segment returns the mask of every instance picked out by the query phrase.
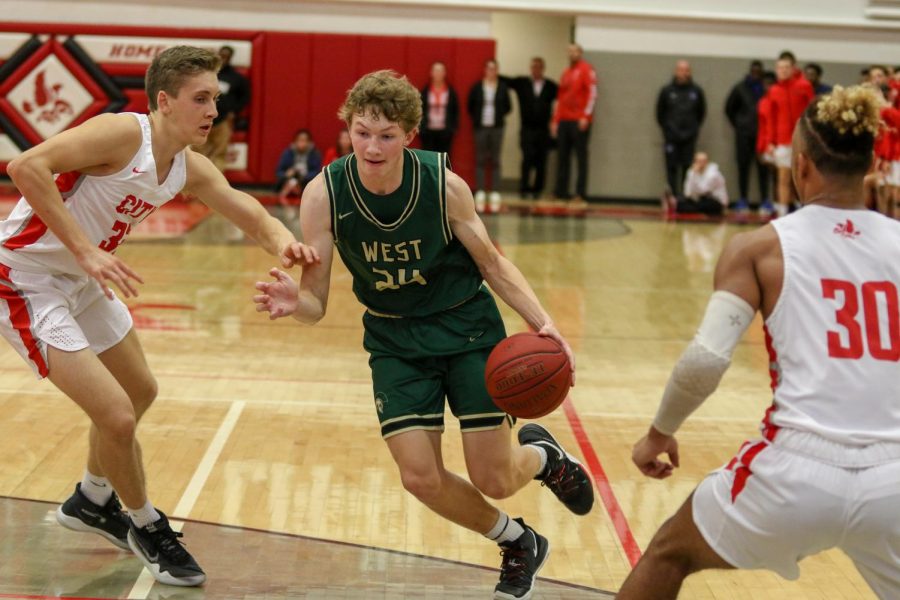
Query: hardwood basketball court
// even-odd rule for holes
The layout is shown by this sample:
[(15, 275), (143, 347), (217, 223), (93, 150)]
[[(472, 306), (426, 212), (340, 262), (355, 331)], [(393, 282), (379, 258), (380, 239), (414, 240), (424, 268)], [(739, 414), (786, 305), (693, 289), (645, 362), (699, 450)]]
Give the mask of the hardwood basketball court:
[[(52, 510), (71, 493), (84, 468), (88, 419), (47, 381), (39, 383), (10, 347), (0, 345), (0, 516), (4, 533), (0, 542), (0, 598), (488, 598), (500, 559), (496, 545), (436, 517), (405, 492), (379, 432), (362, 338), (361, 309), (351, 292), (349, 274), (336, 259), (328, 315), (312, 329), (288, 320), (272, 322), (253, 310), (253, 284), (276, 262), (249, 243), (229, 241), (232, 231), (220, 219), (183, 206), (181, 216), (159, 211), (171, 220), (190, 219), (183, 227), (139, 229), (118, 254), (148, 281), (130, 304), (148, 360), (159, 381), (160, 396), (139, 427), (151, 500), (184, 526), (188, 547), (210, 576), (206, 588), (186, 589), (156, 585), (134, 557), (97, 537), (64, 530), (53, 521)], [(606, 598), (617, 589), (659, 525), (674, 512), (705, 474), (730, 459), (744, 440), (756, 436), (758, 424), (771, 400), (761, 323), (751, 325), (720, 388), (680, 432), (682, 467), (666, 482), (644, 479), (630, 461), (631, 446), (651, 421), (669, 371), (696, 329), (710, 292), (713, 265), (725, 241), (747, 224), (661, 222), (652, 211), (593, 209), (586, 215), (533, 215), (514, 212), (484, 218), (496, 243), (522, 270), (577, 353), (578, 383), (566, 405), (541, 421), (588, 467), (596, 482), (597, 502), (591, 515), (576, 518), (536, 482), (500, 506), (512, 515), (523, 515), (553, 546), (534, 598)], [(768, 572), (709, 572), (687, 579), (682, 598), (729, 600), (766, 598), (817, 599), (874, 598), (847, 558), (831, 552), (803, 561), (801, 580), (789, 583)], [(448, 468), (464, 474), (458, 426), (449, 418), (443, 449)], [(501, 306), (509, 333), (525, 329), (517, 314)]]

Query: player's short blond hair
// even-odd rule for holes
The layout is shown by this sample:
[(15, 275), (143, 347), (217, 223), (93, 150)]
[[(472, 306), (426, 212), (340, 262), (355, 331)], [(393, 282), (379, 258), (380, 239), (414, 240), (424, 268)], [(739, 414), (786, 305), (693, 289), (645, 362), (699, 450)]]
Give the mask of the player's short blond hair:
[(362, 76), (348, 92), (345, 100), (337, 115), (351, 127), (353, 115), (362, 116), (368, 114), (377, 119), (383, 116), (387, 121), (398, 123), (407, 134), (418, 127), (422, 119), (422, 105), (419, 91), (403, 76), (392, 70), (381, 70)]
[(156, 56), (147, 70), (145, 78), (145, 89), (148, 96), (150, 112), (157, 110), (157, 98), (159, 91), (164, 91), (172, 96), (177, 98), (178, 93), (188, 78), (204, 72), (217, 73), (221, 67), (222, 61), (218, 55), (210, 50), (184, 45), (170, 47)]

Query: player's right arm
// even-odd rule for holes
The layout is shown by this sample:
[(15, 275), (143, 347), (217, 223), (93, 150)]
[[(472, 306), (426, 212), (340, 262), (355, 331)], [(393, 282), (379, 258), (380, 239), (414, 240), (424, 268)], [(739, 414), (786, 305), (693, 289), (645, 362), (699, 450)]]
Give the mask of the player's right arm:
[[(685, 420), (714, 392), (730, 363), (733, 351), (758, 309), (769, 314), (780, 291), (780, 248), (774, 228), (768, 226), (754, 232), (736, 235), (730, 240), (719, 259), (714, 278), (714, 291), (699, 329), (673, 370), (665, 389), (657, 414), (646, 435), (635, 444), (632, 455), (633, 461), (645, 476), (661, 479), (668, 477), (679, 464), (678, 445), (675, 434)], [(659, 459), (660, 454), (667, 454), (671, 462)]]
[(121, 260), (94, 245), (66, 208), (54, 180), (54, 174), (76, 171), (89, 175), (109, 175), (124, 168), (141, 145), (141, 131), (138, 122), (133, 116), (105, 114), (95, 117), (76, 127), (58, 134), (25, 152), (8, 164), (7, 172), (32, 209), (75, 257), (78, 263), (89, 276), (97, 280), (111, 299), (112, 293), (105, 284), (111, 280), (127, 297), (138, 294), (131, 280), (143, 283), (142, 279)]
[(319, 262), (303, 265), (299, 285), (287, 274), (277, 269), (269, 270), (274, 282), (257, 282), (256, 288), (260, 293), (253, 297), (258, 312), (269, 312), (270, 319), (292, 316), (299, 322), (310, 325), (314, 324), (323, 318), (326, 312), (330, 286), (330, 279), (334, 240), (331, 228), (331, 215), (330, 204), (321, 172), (304, 189), (300, 211), (302, 237), (306, 245), (314, 248), (320, 258)]

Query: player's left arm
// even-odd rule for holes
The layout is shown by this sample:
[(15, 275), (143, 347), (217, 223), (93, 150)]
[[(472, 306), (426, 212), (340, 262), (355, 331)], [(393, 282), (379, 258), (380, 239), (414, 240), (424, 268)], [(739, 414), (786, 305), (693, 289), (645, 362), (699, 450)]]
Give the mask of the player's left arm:
[(278, 220), (271, 216), (265, 209), (260, 202), (248, 194), (232, 187), (222, 173), (204, 156), (189, 149), (186, 153), (187, 182), (184, 191), (192, 195), (239, 227), (268, 253), (279, 257), (283, 266), (287, 268), (297, 264), (311, 264), (320, 260), (315, 250), (297, 241), (293, 234)]
[[(777, 234), (770, 227), (750, 233), (738, 234), (730, 240), (719, 259), (714, 277), (714, 289), (698, 331), (676, 364), (666, 386), (658, 411), (646, 435), (634, 445), (632, 460), (645, 476), (661, 479), (668, 477), (679, 464), (678, 446), (675, 434), (683, 423), (715, 390), (728, 367), (735, 348), (760, 307), (762, 295), (759, 281), (758, 264)], [(662, 461), (659, 456), (666, 453), (671, 462)]]
[(490, 239), (483, 223), (475, 211), (473, 197), (467, 184), (457, 174), (447, 171), (447, 210), (451, 229), (454, 236), (461, 242), (475, 262), (485, 280), (494, 292), (523, 318), (530, 327), (541, 335), (549, 337), (557, 341), (566, 352), (573, 370), (573, 383), (575, 363), (574, 355), (569, 345), (556, 328), (549, 314), (545, 311), (533, 290), (517, 267), (510, 261), (501, 255)]

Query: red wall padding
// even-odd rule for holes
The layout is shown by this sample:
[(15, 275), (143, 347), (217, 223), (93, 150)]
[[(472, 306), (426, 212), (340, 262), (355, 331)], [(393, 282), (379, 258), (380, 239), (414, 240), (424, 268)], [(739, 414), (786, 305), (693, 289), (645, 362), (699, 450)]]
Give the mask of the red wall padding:
[[(249, 130), (241, 135), (249, 144), (248, 168), (245, 172), (228, 172), (229, 179), (238, 183), (273, 183), (276, 162), (298, 128), (310, 129), (317, 145), (323, 152), (332, 145), (343, 125), (336, 114), (346, 92), (361, 75), (374, 70), (389, 68), (405, 74), (418, 89), (427, 82), (430, 64), (438, 59), (447, 64), (450, 81), (459, 95), (461, 112), (460, 126), (451, 154), (454, 170), (471, 183), (474, 175), (474, 153), (471, 124), (465, 112), (465, 100), (470, 86), (480, 79), (484, 61), (494, 56), (495, 44), (492, 40), (303, 33), (235, 30), (230, 31), (153, 27), (99, 26), (68, 24), (38, 24), (0, 23), (0, 31), (24, 31), (39, 34), (85, 34), (230, 39), (250, 40), (254, 49), (250, 71), (252, 98), (249, 110)], [(125, 110), (146, 111), (146, 99), (139, 93), (127, 89), (128, 105)], [(110, 75), (132, 74), (131, 67), (100, 65), (116, 72)]]

